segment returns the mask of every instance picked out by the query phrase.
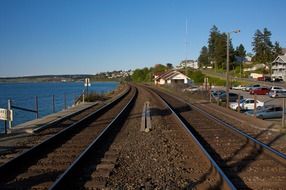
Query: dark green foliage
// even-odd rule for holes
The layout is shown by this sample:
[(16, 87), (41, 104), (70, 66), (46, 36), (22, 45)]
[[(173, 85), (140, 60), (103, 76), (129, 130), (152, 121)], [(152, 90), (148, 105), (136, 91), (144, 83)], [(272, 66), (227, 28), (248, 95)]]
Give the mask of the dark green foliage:
[(253, 50), (255, 53), (253, 60), (257, 63), (267, 63), (272, 62), (274, 57), (273, 52), (273, 45), (270, 38), (271, 38), (272, 33), (266, 28), (264, 28), (262, 33), (260, 30), (257, 30), (254, 35), (252, 44), (253, 48)]
[(188, 70), (188, 72), (187, 76), (192, 79), (195, 83), (203, 83), (204, 81), (205, 75), (199, 70)]
[(225, 86), (226, 82), (226, 80), (214, 77), (208, 77), (209, 84), (217, 86)]
[(209, 57), (210, 61), (215, 61), (215, 55), (214, 57), (215, 51), (215, 44), (216, 40), (218, 37), (218, 36), (220, 33), (217, 27), (215, 25), (211, 28), (210, 33), (210, 35), (208, 41), (208, 45)]
[(236, 48), (235, 52), (234, 50), (234, 55), (242, 58), (245, 58), (246, 54), (246, 51), (243, 45), (241, 44), (237, 47)]
[[(150, 68), (150, 70), (154, 73), (158, 73), (163, 72), (169, 69), (168, 68), (168, 67), (164, 65), (160, 64), (156, 64), (155, 66)], [(170, 64), (169, 62), (168, 64)]]
[(205, 46), (203, 46), (201, 50), (199, 58), (198, 57), (199, 67), (201, 67), (206, 66), (210, 64), (209, 59), (209, 55), (208, 48)]
[(221, 34), (219, 34), (216, 39), (215, 44), (214, 60), (217, 66), (217, 69), (222, 68), (226, 68), (226, 60), (227, 44), (227, 37), (225, 33)]
[(167, 63), (166, 65), (167, 69), (173, 69), (173, 67), (172, 63)]
[[(214, 64), (215, 70), (217, 70), (221, 68), (225, 69), (226, 67), (227, 46), (227, 34), (225, 33), (221, 33), (216, 26), (213, 26), (210, 31), (210, 36), (208, 40), (208, 48), (209, 58), (209, 62)], [(232, 45), (231, 39), (230, 38), (229, 43), (230, 63), (232, 63), (234, 59), (234, 49)]]
[(274, 44), (273, 51), (273, 55), (274, 59), (278, 56), (283, 54), (282, 49), (282, 48), (279, 43), (279, 42), (276, 41)]
[(147, 82), (151, 81), (151, 79), (150, 70), (148, 68), (145, 68), (141, 69), (136, 69), (133, 74), (131, 78), (132, 78), (133, 81), (138, 82)]
[(164, 72), (173, 68), (172, 64), (171, 63), (167, 63), (166, 66), (161, 64), (157, 64), (153, 67), (148, 68), (146, 67), (142, 69), (136, 69), (131, 77), (132, 81), (137, 82), (151, 82), (153, 78), (153, 75), (157, 73)]

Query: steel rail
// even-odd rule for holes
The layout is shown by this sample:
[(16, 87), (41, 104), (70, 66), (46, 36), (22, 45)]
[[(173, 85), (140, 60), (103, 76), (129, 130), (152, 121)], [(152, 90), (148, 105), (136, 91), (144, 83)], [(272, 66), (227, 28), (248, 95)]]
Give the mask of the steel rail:
[(207, 157), (212, 164), (218, 172), (220, 176), (224, 180), (226, 184), (229, 189), (235, 190), (237, 189), (228, 177), (219, 166), (215, 161), (204, 147), (199, 141), (195, 135), (189, 129), (181, 119), (180, 117), (175, 111), (169, 103), (159, 94), (151, 88), (151, 90), (157, 94), (165, 105), (170, 109), (173, 114), (180, 123), (183, 128), (185, 129), (199, 147)]
[[(260, 147), (265, 153), (266, 154), (271, 157), (279, 163), (284, 164), (285, 166), (286, 156), (284, 153), (278, 151), (264, 143), (254, 138), (241, 130), (236, 128), (232, 125), (224, 121), (202, 109), (195, 105), (191, 103), (190, 103), (183, 99), (179, 97), (171, 95), (170, 93), (164, 93), (167, 95), (177, 100), (186, 104), (192, 108), (196, 110), (202, 114), (206, 117), (210, 119), (220, 125), (233, 134), (246, 139), (254, 145)], [(154, 89), (154, 91), (159, 91), (155, 89)]]
[(229, 124), (221, 120), (205, 111), (196, 106), (186, 102), (189, 106), (191, 106), (202, 113), (206, 115), (207, 117), (212, 119), (218, 123), (232, 130), (246, 138), (250, 140), (254, 143), (255, 143), (264, 148), (271, 153), (276, 154), (274, 155), (278, 156), (286, 161), (286, 155), (283, 153), (278, 151), (262, 142), (254, 138), (241, 130), (240, 130)]
[(84, 168), (80, 166), (85, 165), (85, 161), (94, 150), (99, 143), (116, 124), (126, 113), (130, 109), (132, 108), (134, 102), (138, 92), (136, 88), (134, 94), (127, 104), (125, 106), (111, 122), (93, 141), (75, 160), (66, 170), (52, 185), (49, 189), (50, 190), (65, 189), (66, 185), (70, 183), (78, 168)]
[(95, 104), (87, 107), (78, 111), (65, 116), (61, 117), (60, 118), (50, 122), (42, 126), (36, 128), (31, 131), (31, 133), (38, 133), (52, 126), (59, 124), (64, 121), (69, 119), (86, 111), (95, 107), (95, 106), (99, 106), (98, 105), (97, 101)]
[(6, 163), (0, 166), (0, 184), (4, 181), (6, 181), (12, 178), (13, 178), (15, 172), (11, 175), (11, 171), (15, 171), (16, 168), (17, 169), (21, 170), (18, 172), (24, 171), (25, 168), (23, 168), (23, 163), (32, 163), (34, 156), (40, 157), (44, 155), (48, 152), (47, 150), (53, 149), (59, 146), (59, 142), (64, 142), (67, 138), (68, 140), (69, 135), (83, 128), (84, 124), (91, 122), (92, 119), (96, 118), (101, 115), (107, 111), (116, 104), (122, 99), (131, 91), (131, 87), (129, 85), (129, 88), (115, 99), (104, 106), (100, 108), (96, 111), (92, 113), (89, 114), (80, 120), (63, 130), (49, 138), (43, 142), (22, 153), (18, 156), (14, 158)]
[(183, 102), (199, 111), (205, 115), (209, 118), (229, 129), (237, 134), (237, 133), (241, 135), (249, 140), (255, 144), (256, 144), (264, 148), (271, 153), (286, 161), (286, 154), (283, 153), (278, 151), (262, 142), (252, 137), (246, 133), (223, 121), (207, 112), (203, 110), (197, 106), (188, 102), (183, 99), (176, 96), (173, 96), (169, 94), (168, 95), (178, 100), (179, 101)]
[[(42, 131), (54, 125), (56, 125), (60, 123), (73, 117), (74, 116), (78, 115), (98, 105), (98, 102), (94, 103), (96, 104), (87, 107), (83, 109), (78, 111), (65, 116), (58, 119), (54, 121), (48, 123), (44, 125), (39, 127), (32, 130), (31, 133), (37, 133)], [(127, 92), (130, 89), (127, 89), (121, 93), (118, 97), (119, 97)]]

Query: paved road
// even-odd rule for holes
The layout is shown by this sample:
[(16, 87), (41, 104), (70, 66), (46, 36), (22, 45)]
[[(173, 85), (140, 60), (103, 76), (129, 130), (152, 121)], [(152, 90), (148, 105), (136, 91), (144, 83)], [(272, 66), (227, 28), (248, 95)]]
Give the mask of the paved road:
[[(286, 82), (271, 82), (257, 81), (256, 79), (248, 78), (244, 78), (234, 77), (230, 76), (230, 80), (233, 81), (237, 81), (246, 83), (250, 83), (255, 84), (253, 83), (260, 84), (263, 86), (280, 86), (286, 88)], [(217, 77), (222, 79), (226, 79), (226, 77), (225, 73), (219, 73), (215, 72), (212, 70), (201, 70), (203, 74), (214, 77)]]

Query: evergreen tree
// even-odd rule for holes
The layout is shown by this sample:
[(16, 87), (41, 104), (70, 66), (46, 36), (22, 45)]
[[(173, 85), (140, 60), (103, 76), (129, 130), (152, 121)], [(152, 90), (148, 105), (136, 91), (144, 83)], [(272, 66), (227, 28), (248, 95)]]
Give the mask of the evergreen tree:
[(241, 58), (245, 58), (246, 54), (246, 51), (243, 45), (241, 44), (237, 47), (236, 48), (236, 49), (234, 53), (234, 55), (240, 57)]
[(156, 64), (153, 69), (152, 67), (151, 69), (153, 73), (156, 73), (163, 72), (167, 70), (167, 67), (164, 65), (160, 64)]
[(205, 46), (203, 46), (201, 50), (199, 58), (198, 57), (199, 67), (201, 67), (206, 66), (210, 64), (209, 61), (209, 57), (208, 48)]
[(173, 69), (173, 64), (171, 63), (167, 63), (166, 66), (168, 70)]
[(220, 33), (217, 27), (215, 25), (211, 28), (210, 32), (210, 35), (208, 41), (208, 46), (209, 58), (209, 62), (214, 62), (215, 66), (216, 70), (217, 69), (217, 65), (215, 61), (215, 44), (217, 39), (220, 34)]
[(255, 62), (260, 63), (268, 63), (272, 61), (273, 61), (273, 52), (272, 54), (273, 45), (270, 38), (271, 38), (271, 32), (266, 28), (265, 27), (262, 33), (260, 30), (257, 30), (254, 35), (252, 44), (253, 48), (253, 50), (255, 53), (254, 57), (253, 58)]
[(279, 42), (276, 41), (274, 44), (273, 51), (273, 59), (274, 59), (278, 56), (283, 54), (282, 48), (279, 43)]
[[(223, 34), (219, 34), (215, 42), (215, 50), (214, 54), (215, 60), (216, 63), (218, 68), (222, 68), (224, 69), (226, 68), (226, 64), (227, 48), (227, 37), (226, 33), (221, 33)], [(231, 40), (230, 41), (229, 47), (230, 59), (230, 64), (233, 60), (234, 55), (233, 53), (234, 51)]]
[[(220, 33), (220, 32), (216, 26), (213, 26), (210, 31), (210, 36), (208, 40), (208, 44), (209, 60), (210, 63), (214, 63), (216, 71), (218, 68), (222, 68), (225, 69), (226, 67), (227, 46), (227, 37), (226, 33)], [(230, 63), (232, 63), (234, 59), (234, 49), (230, 38), (229, 47), (230, 59)]]

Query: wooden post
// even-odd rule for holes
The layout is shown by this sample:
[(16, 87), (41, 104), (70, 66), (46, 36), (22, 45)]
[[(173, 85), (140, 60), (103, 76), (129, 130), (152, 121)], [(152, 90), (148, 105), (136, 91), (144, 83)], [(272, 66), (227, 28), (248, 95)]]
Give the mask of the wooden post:
[(254, 117), (256, 117), (256, 95), (254, 93)]
[(237, 101), (238, 105), (237, 110), (240, 114), (240, 94), (238, 94), (238, 103)]
[[(8, 99), (8, 107), (7, 105), (8, 109), (9, 112), (13, 110), (11, 109), (12, 107), (12, 103), (11, 99)], [(12, 122), (13, 121), (9, 120), (9, 129), (13, 128), (12, 127)]]
[(35, 96), (35, 106), (36, 116), (37, 120), (39, 118), (39, 114), (38, 103), (38, 96)]
[(4, 120), (4, 126), (5, 134), (9, 133), (8, 132), (7, 127), (7, 122), (8, 121)]
[(282, 120), (282, 129), (286, 128), (285, 127), (285, 98), (283, 98), (283, 107)]
[(75, 106), (77, 101), (76, 94), (74, 94), (74, 95), (74, 104)]
[(52, 98), (52, 105), (53, 113), (55, 113), (55, 95), (53, 95)]
[(66, 93), (64, 93), (64, 109), (68, 108), (67, 107), (66, 100)]

